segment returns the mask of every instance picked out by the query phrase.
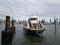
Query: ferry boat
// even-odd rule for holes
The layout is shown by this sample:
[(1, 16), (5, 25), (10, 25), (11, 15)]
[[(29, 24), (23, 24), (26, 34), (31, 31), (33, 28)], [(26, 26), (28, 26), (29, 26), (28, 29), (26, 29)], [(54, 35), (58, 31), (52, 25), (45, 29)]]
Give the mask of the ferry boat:
[(31, 16), (28, 20), (27, 22), (26, 20), (23, 26), (23, 29), (25, 33), (35, 33), (33, 34), (41, 33), (45, 30), (46, 30), (43, 26), (41, 22), (39, 20), (38, 22), (38, 17), (36, 16)]

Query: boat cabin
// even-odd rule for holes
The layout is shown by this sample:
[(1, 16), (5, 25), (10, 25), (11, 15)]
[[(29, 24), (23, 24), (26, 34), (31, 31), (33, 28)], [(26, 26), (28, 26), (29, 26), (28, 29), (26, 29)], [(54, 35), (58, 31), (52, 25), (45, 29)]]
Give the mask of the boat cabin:
[[(38, 29), (39, 27), (38, 17), (37, 16), (33, 16), (28, 19), (29, 25), (31, 29)], [(40, 24), (40, 25), (42, 25)], [(41, 27), (43, 27), (41, 26)]]

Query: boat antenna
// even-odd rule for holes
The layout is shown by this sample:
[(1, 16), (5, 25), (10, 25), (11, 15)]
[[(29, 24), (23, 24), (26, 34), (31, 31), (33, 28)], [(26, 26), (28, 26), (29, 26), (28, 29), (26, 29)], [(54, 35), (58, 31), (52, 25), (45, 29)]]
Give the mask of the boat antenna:
[(33, 14), (33, 12), (31, 16), (35, 15)]

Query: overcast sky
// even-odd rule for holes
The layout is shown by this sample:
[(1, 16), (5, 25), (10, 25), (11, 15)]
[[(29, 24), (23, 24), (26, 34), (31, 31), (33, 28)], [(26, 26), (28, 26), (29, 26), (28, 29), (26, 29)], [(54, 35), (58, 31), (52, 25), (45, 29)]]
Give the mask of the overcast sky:
[(52, 18), (56, 16), (56, 17), (60, 17), (60, 0), (0, 0), (0, 18), (3, 18), (7, 15), (9, 15), (17, 19), (26, 19), (30, 16), (32, 15), (36, 15), (40, 17), (40, 19), (43, 18), (47, 18), (45, 19), (50, 18)]

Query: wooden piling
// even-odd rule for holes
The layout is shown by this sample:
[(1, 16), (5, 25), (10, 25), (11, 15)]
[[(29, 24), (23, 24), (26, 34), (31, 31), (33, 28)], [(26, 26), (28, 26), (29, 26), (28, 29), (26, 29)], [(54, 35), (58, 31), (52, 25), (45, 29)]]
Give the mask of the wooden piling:
[(10, 30), (10, 16), (6, 16), (6, 21), (5, 30)]
[(2, 31), (2, 43), (11, 43), (12, 41), (12, 36), (13, 38), (12, 31)]
[(12, 30), (11, 32), (10, 25), (10, 16), (6, 16), (6, 24), (5, 29), (6, 30), (2, 31), (2, 38), (1, 42), (4, 43), (11, 43), (12, 42), (13, 32)]
[(15, 28), (14, 23), (15, 25), (13, 18), (12, 19), (12, 24), (11, 29), (15, 35)]
[(57, 27), (56, 21), (56, 17), (54, 17), (54, 20), (55, 32), (56, 35), (56, 27), (57, 29), (56, 25)]

